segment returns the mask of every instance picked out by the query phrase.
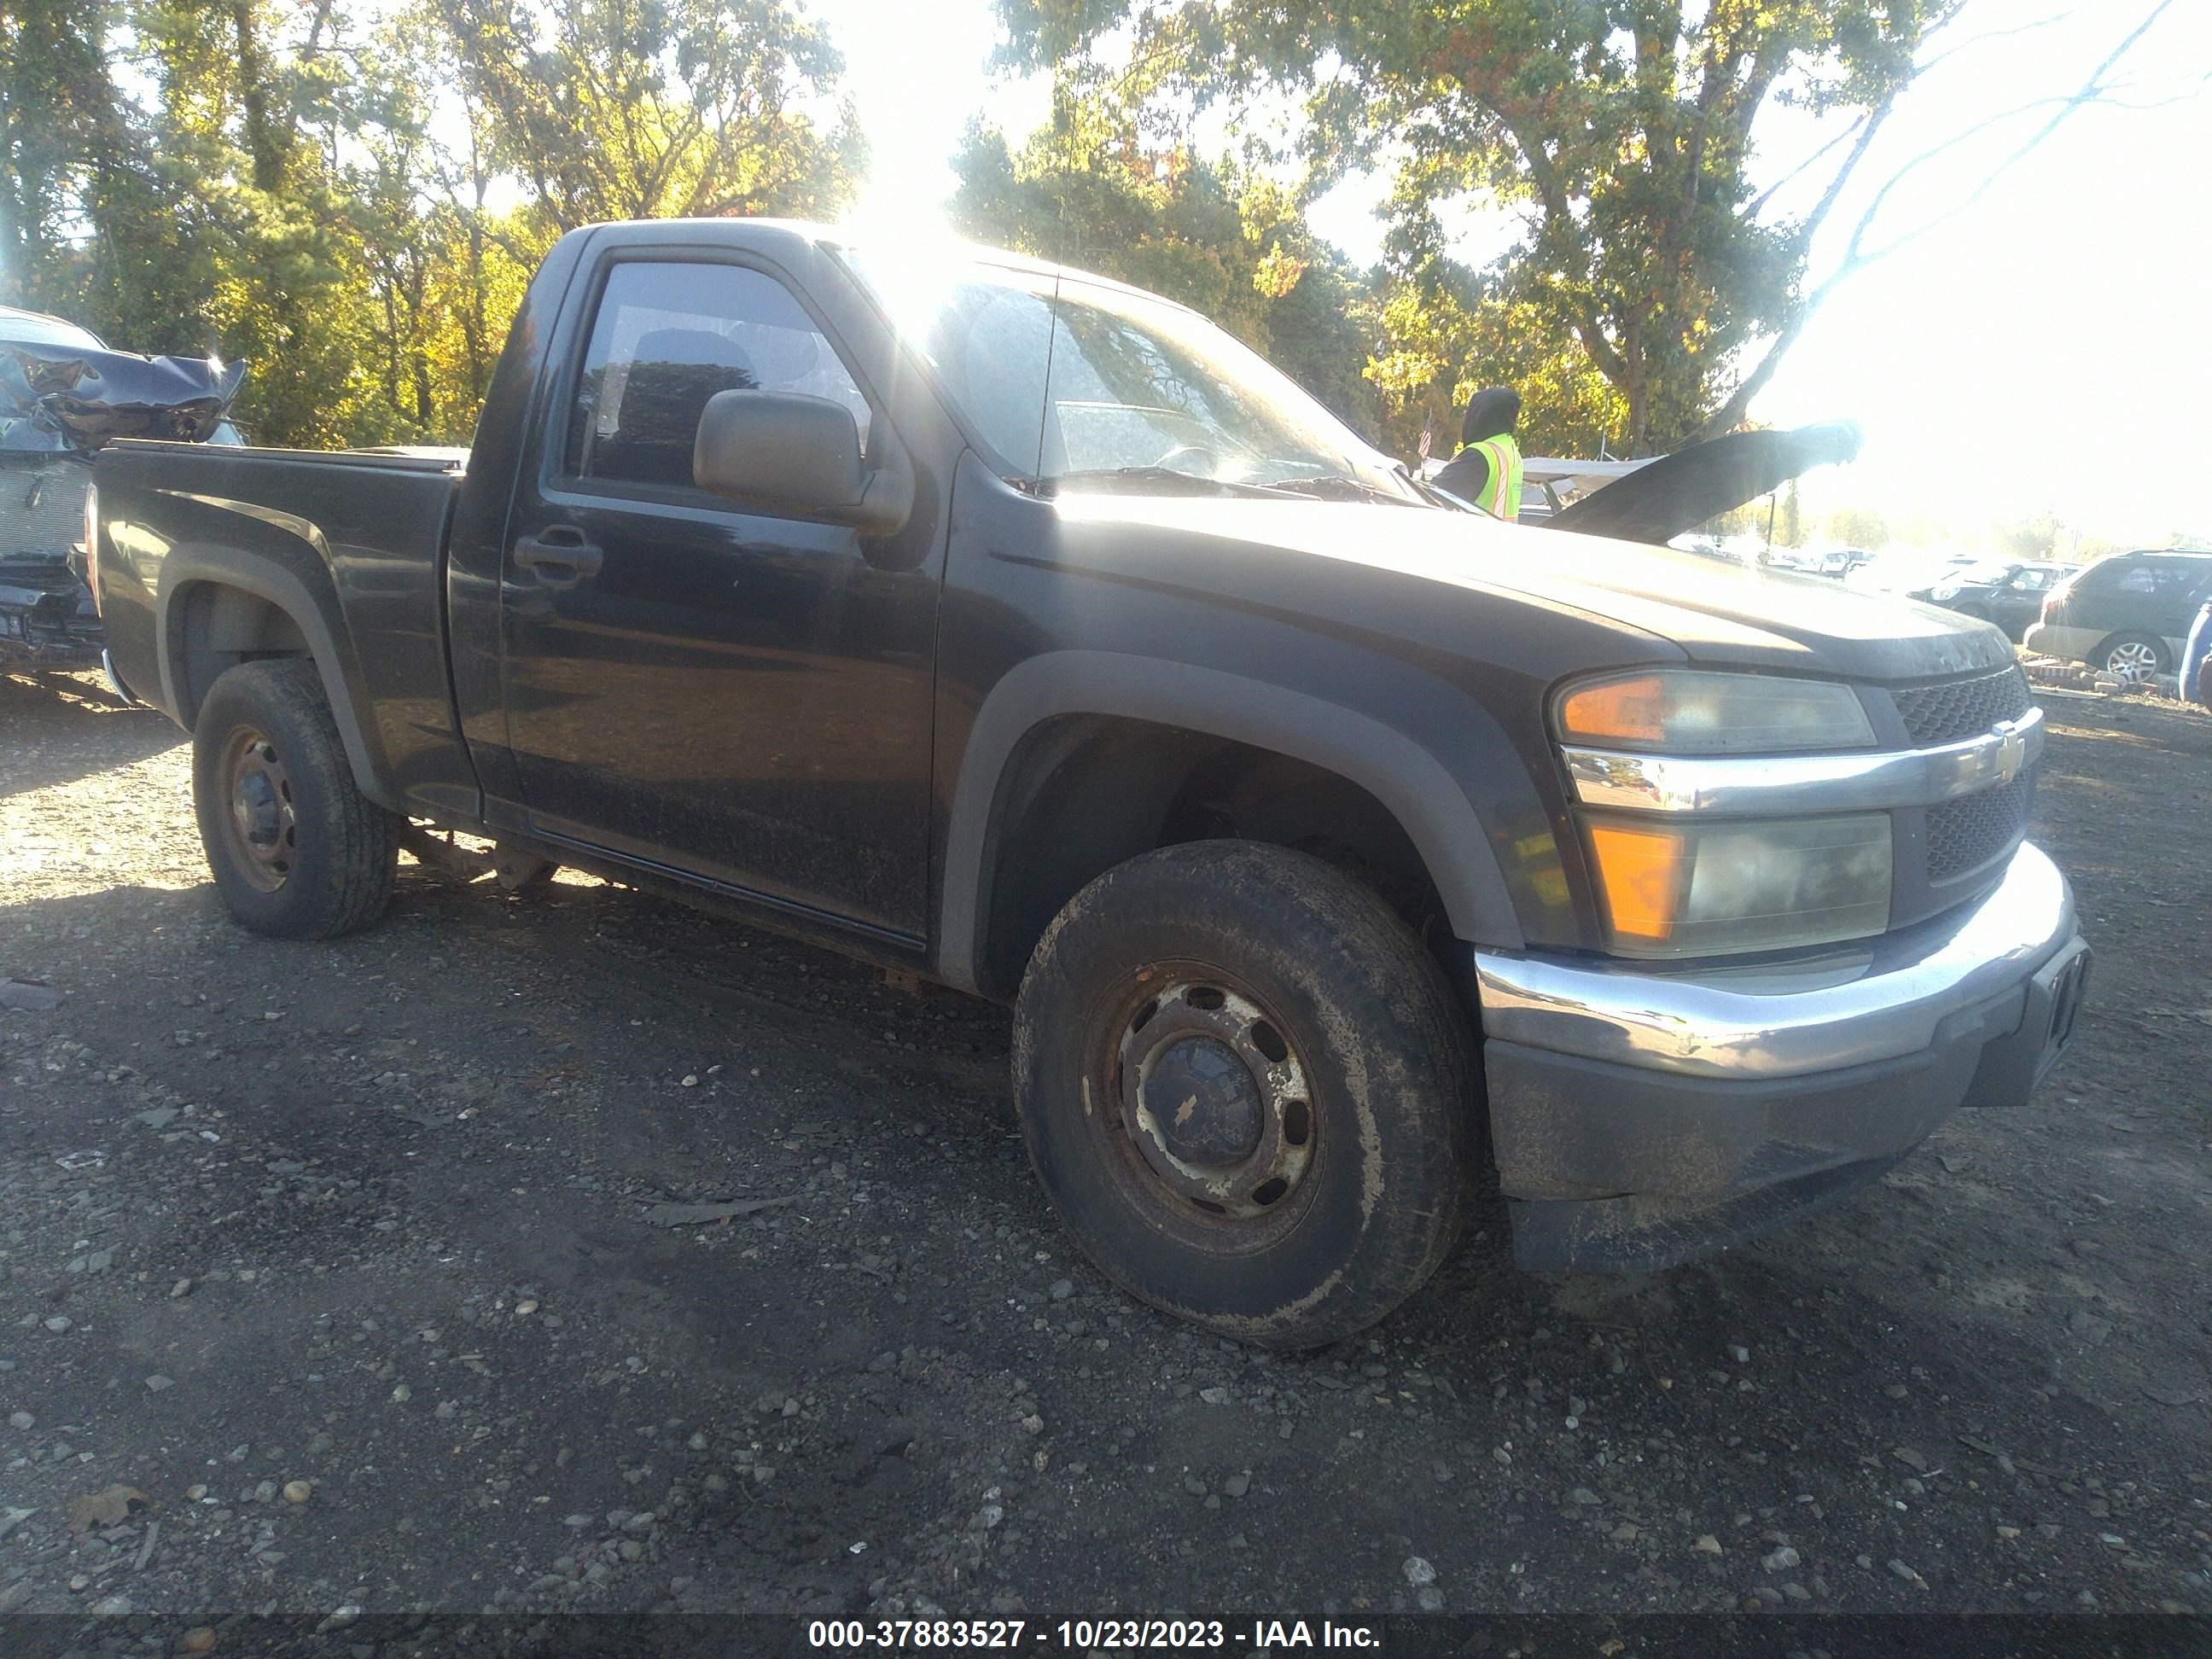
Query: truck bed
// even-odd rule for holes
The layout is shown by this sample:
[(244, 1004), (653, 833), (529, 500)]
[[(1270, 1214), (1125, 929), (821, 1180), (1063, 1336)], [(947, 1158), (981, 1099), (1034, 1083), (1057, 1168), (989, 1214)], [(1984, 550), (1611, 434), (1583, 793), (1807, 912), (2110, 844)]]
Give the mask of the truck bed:
[[(477, 793), (454, 716), (443, 632), (441, 590), (447, 532), (468, 453), (459, 450), (326, 452), (123, 441), (101, 451), (94, 472), (110, 551), (101, 571), (110, 648), (118, 676), (133, 695), (185, 722), (220, 669), (253, 653), (255, 641), (196, 628), (189, 637), (217, 642), (179, 654), (179, 604), (205, 604), (191, 589), (222, 587), (228, 562), (262, 569), (281, 564), (312, 598), (343, 665), (337, 693), (359, 711), (367, 752), (356, 761), (376, 782), (375, 795), (393, 806), (473, 811)], [(234, 636), (247, 623), (224, 624)]]

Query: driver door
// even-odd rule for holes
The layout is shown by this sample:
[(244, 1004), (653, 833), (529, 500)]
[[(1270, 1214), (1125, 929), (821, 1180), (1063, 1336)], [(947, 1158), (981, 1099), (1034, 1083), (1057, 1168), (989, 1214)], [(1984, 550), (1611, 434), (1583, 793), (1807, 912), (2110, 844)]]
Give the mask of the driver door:
[(567, 379), (565, 431), (548, 422), (548, 455), (525, 473), (510, 519), (501, 593), (504, 704), (529, 828), (551, 840), (599, 849), (791, 909), (832, 916), (911, 940), (926, 933), (933, 647), (938, 590), (934, 558), (900, 570), (870, 562), (854, 529), (740, 506), (695, 487), (691, 457), (701, 413), (717, 392), (752, 386), (807, 393), (845, 404), (864, 435), (888, 417), (836, 338), (774, 270), (738, 259), (680, 261), (616, 250), (592, 276), (599, 292)]

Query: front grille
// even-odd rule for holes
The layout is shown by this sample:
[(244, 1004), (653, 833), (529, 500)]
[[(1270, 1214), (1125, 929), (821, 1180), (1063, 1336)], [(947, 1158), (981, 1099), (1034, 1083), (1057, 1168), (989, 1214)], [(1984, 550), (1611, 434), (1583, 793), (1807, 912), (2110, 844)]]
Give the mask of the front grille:
[(1893, 691), (1894, 702), (1911, 740), (1915, 746), (1934, 746), (1966, 740), (1988, 732), (1998, 721), (2016, 719), (2027, 712), (2032, 702), (2026, 677), (2016, 665), (1985, 676)]
[(2010, 851), (2025, 834), (2034, 788), (2034, 769), (2029, 768), (2005, 785), (1932, 806), (1926, 814), (1928, 878), (1937, 884), (1966, 875)]

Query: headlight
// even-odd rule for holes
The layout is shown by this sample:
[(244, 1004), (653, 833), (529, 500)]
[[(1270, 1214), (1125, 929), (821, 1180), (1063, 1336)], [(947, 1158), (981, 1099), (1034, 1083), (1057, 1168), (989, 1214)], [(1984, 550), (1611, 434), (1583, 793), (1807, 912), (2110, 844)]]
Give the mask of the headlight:
[(1623, 955), (1683, 957), (1814, 945), (1879, 934), (1887, 928), (1892, 873), (1891, 826), (1887, 814), (1876, 813), (1825, 818), (1704, 826), (1609, 818), (1588, 822), (1586, 834), (1613, 950)]
[(1659, 669), (1582, 683), (1565, 689), (1555, 704), (1554, 721), (1562, 741), (1615, 749), (1693, 755), (1846, 749), (1872, 746), (1875, 737), (1856, 692), (1844, 684), (1738, 673)]
[(1942, 603), (1955, 598), (1960, 590), (1957, 583), (1946, 583), (1929, 590), (1929, 597), (1933, 602)]

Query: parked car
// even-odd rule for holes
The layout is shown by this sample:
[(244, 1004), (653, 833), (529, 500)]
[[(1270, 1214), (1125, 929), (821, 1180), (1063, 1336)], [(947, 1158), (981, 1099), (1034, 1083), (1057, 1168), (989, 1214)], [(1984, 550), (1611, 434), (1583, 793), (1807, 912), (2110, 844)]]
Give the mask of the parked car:
[(1853, 572), (1874, 562), (1878, 556), (1872, 551), (1860, 549), (1838, 549), (1821, 554), (1816, 574), (1833, 580), (1845, 580)]
[(1655, 1267), (1727, 1246), (1878, 1178), (1960, 1106), (2022, 1102), (2069, 1040), (2089, 963), (2065, 878), (2024, 836), (2044, 730), (2009, 645), (1948, 611), (1654, 546), (1857, 441), (1847, 427), (1742, 434), (1666, 457), (1526, 528), (1449, 507), (1249, 350), (1185, 307), (1116, 283), (1005, 254), (868, 248), (806, 224), (737, 219), (588, 227), (560, 240), (526, 292), (465, 459), (117, 443), (97, 459), (94, 572), (119, 678), (192, 733), (194, 802), (215, 884), (242, 926), (277, 938), (328, 939), (374, 923), (392, 895), (398, 844), (441, 856), (410, 819), (491, 838), (511, 884), (562, 863), (749, 918), (1013, 1007), (1012, 1098), (1036, 1175), (1072, 1236), (1131, 1293), (1227, 1337), (1309, 1347), (1361, 1329), (1417, 1289), (1449, 1251), (1486, 1153), (1510, 1204), (1516, 1255), (1528, 1267)]
[(2179, 671), (2180, 696), (2212, 711), (2212, 600), (2200, 606), (2189, 633)]
[(2086, 663), (2107, 672), (2140, 679), (2174, 672), (2198, 607), (2212, 595), (2212, 551), (2137, 551), (2110, 556), (2084, 568), (2045, 599), (2040, 622), (2027, 630), (2024, 642), (2031, 651)]
[(1887, 551), (1857, 562), (1846, 570), (1842, 579), (1848, 586), (1871, 592), (1903, 594), (1936, 585), (1959, 570), (1984, 562), (1982, 555), (1960, 552), (1942, 553), (1917, 549)]
[(98, 665), (104, 634), (88, 588), (75, 563), (82, 556), (92, 451), (116, 432), (238, 444), (245, 441), (224, 414), (242, 379), (242, 368), (172, 358), (150, 359), (112, 351), (93, 332), (58, 317), (0, 306), (0, 670), (63, 671)]
[(1996, 561), (1956, 568), (1923, 586), (1907, 590), (1910, 597), (1941, 605), (1972, 617), (1993, 622), (2017, 643), (2040, 616), (2044, 599), (2079, 568), (2064, 563)]

